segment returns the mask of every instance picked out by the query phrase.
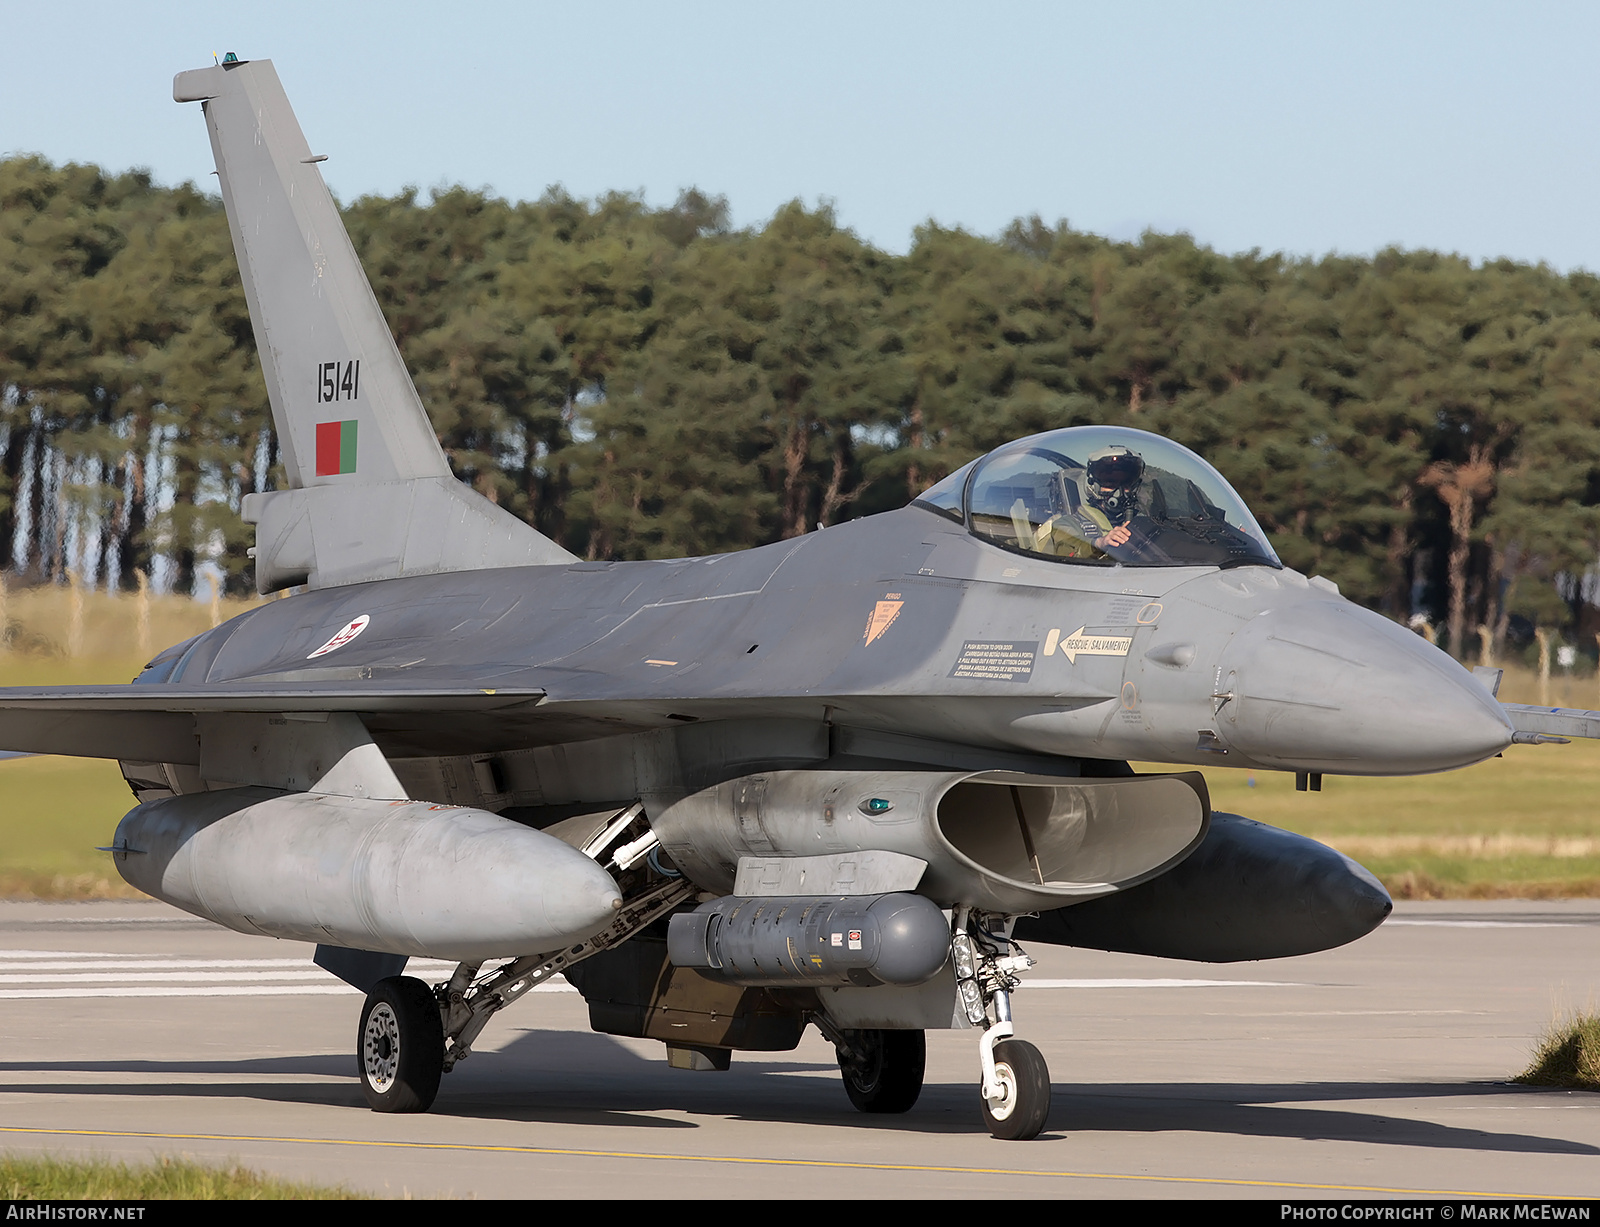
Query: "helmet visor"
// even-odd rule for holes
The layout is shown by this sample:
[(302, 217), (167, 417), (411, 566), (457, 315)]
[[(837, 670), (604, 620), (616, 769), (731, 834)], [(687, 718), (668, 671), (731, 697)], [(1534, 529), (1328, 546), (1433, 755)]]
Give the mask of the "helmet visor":
[(1141, 458), (1131, 453), (1125, 453), (1091, 459), (1087, 466), (1088, 476), (1095, 485), (1105, 490), (1127, 490), (1138, 485), (1143, 476), (1144, 464)]

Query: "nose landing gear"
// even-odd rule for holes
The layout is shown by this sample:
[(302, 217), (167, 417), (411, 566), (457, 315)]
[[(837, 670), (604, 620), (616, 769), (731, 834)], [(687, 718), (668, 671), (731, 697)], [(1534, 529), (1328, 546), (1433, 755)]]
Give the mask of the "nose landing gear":
[(1005, 952), (1016, 945), (1008, 935), (1014, 919), (990, 916), (963, 908), (955, 912), (952, 957), (960, 1002), (973, 1026), (986, 1026), (979, 1045), (982, 1070), (980, 1094), (983, 1117), (992, 1135), (1003, 1140), (1031, 1140), (1044, 1129), (1049, 1113), (1052, 1085), (1042, 1053), (1032, 1044), (1015, 1038), (1009, 996), (1021, 983), (1016, 974), (1032, 966), (1032, 960), (1019, 950), (1013, 956)]
[(1049, 1072), (1042, 1055), (1034, 1045), (1022, 1040), (1008, 1039), (995, 1044), (987, 1059), (982, 1099), (982, 1113), (992, 1136), (1004, 1140), (1032, 1140), (1042, 1132), (1048, 1117), (1051, 1095)]

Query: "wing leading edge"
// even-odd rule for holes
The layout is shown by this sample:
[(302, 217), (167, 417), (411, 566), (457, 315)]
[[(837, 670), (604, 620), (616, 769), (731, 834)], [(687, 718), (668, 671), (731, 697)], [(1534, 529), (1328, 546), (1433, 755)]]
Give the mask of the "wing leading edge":
[(505, 717), (534, 708), (545, 699), (542, 689), (424, 688), (383, 685), (359, 687), (292, 685), (259, 686), (212, 684), (199, 686), (167, 685), (82, 686), (35, 688), (0, 688), (0, 749), (36, 753), (184, 763), (197, 761), (195, 717), (215, 712), (314, 717), (336, 714), (413, 716), (449, 721), (471, 716)]

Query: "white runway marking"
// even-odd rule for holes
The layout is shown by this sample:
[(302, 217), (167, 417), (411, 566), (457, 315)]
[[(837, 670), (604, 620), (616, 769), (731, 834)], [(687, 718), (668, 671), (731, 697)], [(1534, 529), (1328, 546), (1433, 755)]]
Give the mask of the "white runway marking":
[(1023, 978), (1021, 987), (1028, 988), (1074, 989), (1155, 988), (1248, 987), (1305, 987), (1299, 983), (1268, 981), (1156, 978), (1122, 979), (1029, 979)]
[(272, 996), (299, 995), (326, 995), (359, 994), (355, 989), (341, 982), (298, 985), (227, 985), (184, 987), (159, 987), (151, 986), (127, 988), (108, 986), (91, 989), (49, 988), (0, 990), (0, 1000), (187, 997)]
[(0, 951), (0, 973), (18, 971), (120, 971), (225, 969), (244, 970), (257, 974), (280, 970), (293, 970), (306, 974), (329, 974), (302, 959), (266, 960), (235, 960), (131, 959), (111, 962), (101, 959), (44, 960), (12, 963), (8, 960), (14, 953)]
[(138, 924), (142, 925), (167, 923), (191, 925), (197, 928), (205, 928), (205, 923), (192, 916), (157, 916), (111, 917), (49, 917), (42, 920), (23, 921), (27, 924), (42, 924), (52, 927), (63, 924), (117, 925), (124, 924)]
[[(91, 952), (76, 956), (64, 951), (0, 950), (0, 1000), (146, 997), (336, 995), (358, 992), (305, 959), (231, 959), (130, 957), (106, 952)], [(1079, 990), (1114, 989), (1177, 989), (1231, 987), (1294, 987), (1290, 982), (1219, 979), (1165, 978), (1110, 978), (1076, 979), (1043, 978), (1023, 980), (1024, 988)], [(442, 980), (454, 972), (454, 964), (443, 960), (416, 958), (409, 962), (407, 972), (428, 980)], [(537, 986), (533, 992), (568, 993), (577, 991), (562, 978)]]
[[(330, 979), (330, 982), (295, 985), (227, 985), (176, 987), (145, 986), (135, 987), (34, 988), (0, 989), (0, 1000), (121, 998), (259, 996), (362, 994), (350, 986)], [(534, 987), (532, 993), (576, 993), (576, 989), (561, 981)]]
[[(356, 990), (305, 959), (272, 959), (140, 958), (99, 951), (76, 955), (68, 951), (0, 950), (0, 1000), (159, 997), (214, 997), (358, 994)], [(441, 980), (451, 975), (456, 965), (442, 960), (417, 958), (410, 961), (407, 972), (425, 979)], [(531, 991), (545, 993), (576, 992), (564, 979), (558, 978)]]
[[(15, 974), (0, 973), (0, 985), (21, 984), (79, 984), (104, 983), (110, 980), (126, 983), (169, 983), (238, 981), (242, 978), (239, 972), (198, 970), (158, 971), (129, 971), (118, 968), (113, 974), (106, 971), (61, 973)], [(256, 970), (246, 978), (258, 982), (302, 980), (326, 982), (330, 977), (318, 968), (289, 971)]]
[(67, 950), (19, 950), (0, 950), (0, 959), (117, 959), (125, 956), (107, 952), (79, 952)]
[(1407, 926), (1428, 927), (1475, 928), (1553, 928), (1572, 927), (1583, 922), (1495, 921), (1441, 920), (1417, 919), (1391, 919), (1384, 922), (1384, 927)]

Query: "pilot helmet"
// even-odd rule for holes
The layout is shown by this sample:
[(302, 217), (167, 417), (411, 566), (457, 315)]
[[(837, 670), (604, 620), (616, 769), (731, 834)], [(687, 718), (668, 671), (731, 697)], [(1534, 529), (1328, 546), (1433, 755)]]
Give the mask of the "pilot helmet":
[(1102, 500), (1129, 498), (1142, 481), (1145, 467), (1141, 457), (1124, 446), (1113, 445), (1095, 451), (1089, 456), (1086, 469), (1090, 493)]

